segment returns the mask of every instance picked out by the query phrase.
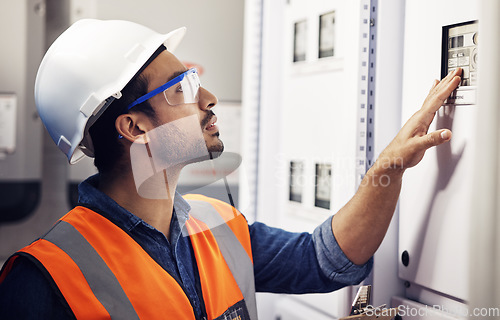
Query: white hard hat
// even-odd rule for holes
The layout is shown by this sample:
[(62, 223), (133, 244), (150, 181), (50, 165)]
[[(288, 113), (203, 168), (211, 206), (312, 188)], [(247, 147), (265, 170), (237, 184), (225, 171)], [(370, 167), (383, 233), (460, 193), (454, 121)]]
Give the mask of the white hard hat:
[(57, 38), (45, 55), (38, 70), (35, 86), (35, 100), (38, 112), (45, 126), (56, 144), (66, 155), (72, 165), (85, 155), (93, 156), (93, 146), (88, 131), (91, 126), (114, 99), (121, 97), (121, 91), (162, 44), (172, 53), (184, 36), (186, 29), (181, 27), (167, 34), (160, 34), (146, 27), (129, 21), (84, 19), (76, 22)]

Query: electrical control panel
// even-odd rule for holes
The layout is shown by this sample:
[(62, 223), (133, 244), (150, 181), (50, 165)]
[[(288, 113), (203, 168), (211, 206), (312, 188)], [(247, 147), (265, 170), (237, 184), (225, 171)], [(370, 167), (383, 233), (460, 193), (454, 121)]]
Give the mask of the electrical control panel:
[(471, 21), (447, 26), (443, 26), (442, 43), (442, 67), (441, 78), (445, 77), (445, 75), (459, 67), (462, 68), (461, 82), (459, 88), (457, 88), (447, 100), (445, 104), (452, 105), (474, 105), (476, 101), (477, 75), (478, 49), (478, 21)]

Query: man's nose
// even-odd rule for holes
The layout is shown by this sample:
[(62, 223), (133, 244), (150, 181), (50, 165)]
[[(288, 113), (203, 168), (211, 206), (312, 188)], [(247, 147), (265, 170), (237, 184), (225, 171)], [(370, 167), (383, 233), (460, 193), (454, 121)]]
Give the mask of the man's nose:
[(218, 102), (218, 100), (216, 96), (206, 89), (200, 86), (199, 91), (199, 105), (200, 109), (207, 110), (208, 110), (214, 107)]

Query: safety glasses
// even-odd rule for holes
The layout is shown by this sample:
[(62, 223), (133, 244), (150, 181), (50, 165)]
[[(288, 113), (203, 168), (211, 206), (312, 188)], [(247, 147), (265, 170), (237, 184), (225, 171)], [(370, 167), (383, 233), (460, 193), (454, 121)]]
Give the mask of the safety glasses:
[(184, 104), (195, 103), (199, 101), (199, 89), (201, 85), (196, 68), (192, 68), (169, 81), (163, 85), (142, 96), (130, 104), (127, 108), (128, 111), (133, 107), (145, 101), (158, 94), (163, 92), (165, 98), (168, 103), (173, 106)]

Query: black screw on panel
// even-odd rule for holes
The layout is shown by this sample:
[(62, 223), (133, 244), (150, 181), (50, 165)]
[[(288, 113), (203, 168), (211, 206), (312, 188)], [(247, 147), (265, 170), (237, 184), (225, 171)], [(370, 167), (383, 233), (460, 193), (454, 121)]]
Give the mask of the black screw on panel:
[(403, 265), (406, 267), (409, 265), (409, 261), (410, 259), (408, 251), (405, 250), (402, 254), (402, 257), (401, 255)]

